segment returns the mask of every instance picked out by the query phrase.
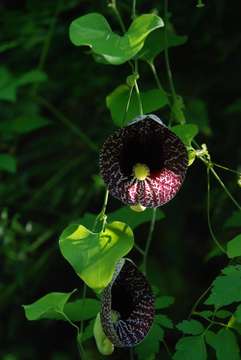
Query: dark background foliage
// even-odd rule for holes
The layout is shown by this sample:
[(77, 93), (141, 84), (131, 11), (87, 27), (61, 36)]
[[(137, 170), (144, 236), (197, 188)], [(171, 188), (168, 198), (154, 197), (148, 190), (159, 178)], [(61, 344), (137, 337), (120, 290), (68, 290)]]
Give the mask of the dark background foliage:
[[(105, 15), (119, 32), (119, 27), (106, 1), (40, 1), (30, 0), (26, 1), (6, 1), (0, 3), (1, 19), (1, 63), (16, 79), (30, 70), (39, 69), (47, 74), (47, 81), (33, 83), (17, 88), (17, 98), (14, 102), (0, 101), (0, 153), (8, 153), (17, 160), (17, 169), (15, 173), (0, 171), (0, 204), (1, 208), (0, 231), (0, 357), (5, 360), (30, 359), (77, 359), (77, 351), (72, 330), (65, 323), (49, 321), (27, 322), (20, 304), (28, 304), (50, 291), (70, 291), (74, 288), (82, 288), (82, 283), (62, 257), (58, 248), (58, 236), (65, 226), (78, 219), (87, 211), (98, 213), (103, 200), (104, 188), (98, 173), (98, 150), (105, 138), (115, 129), (104, 98), (130, 74), (128, 64), (119, 67), (103, 65), (95, 62), (88, 49), (73, 47), (68, 36), (70, 21), (88, 12), (98, 11)], [(170, 58), (177, 90), (185, 100), (187, 121), (199, 123), (201, 131), (197, 141), (206, 143), (212, 156), (217, 162), (235, 169), (241, 164), (240, 151), (241, 76), (240, 67), (241, 52), (240, 17), (240, 3), (225, 0), (205, 1), (205, 7), (200, 9), (194, 1), (170, 1), (169, 10), (172, 14), (171, 20), (178, 34), (189, 36), (186, 45), (170, 49)], [(161, 289), (163, 295), (173, 295), (177, 300), (169, 313), (175, 323), (187, 317), (195, 300), (228, 262), (223, 256), (207, 257), (214, 248), (208, 229), (206, 215), (206, 168), (198, 159), (190, 168), (182, 190), (174, 200), (163, 208), (167, 218), (157, 224), (148, 262), (148, 275), (150, 280)], [(218, 183), (212, 180), (211, 200), (214, 229), (220, 241), (225, 243), (237, 233), (222, 226), (235, 209)], [(32, 131), (6, 131), (6, 124), (20, 118), (32, 121), (36, 118), (49, 121), (47, 125)], [(140, 63), (141, 78), (139, 84), (141, 90), (148, 89), (155, 83), (147, 65)], [(155, 8), (163, 13), (162, 1), (137, 1), (138, 13), (148, 12)], [(222, 176), (229, 190), (238, 196), (237, 177), (223, 171)], [(159, 56), (156, 66), (164, 87), (168, 86), (163, 56)], [(130, 18), (130, 1), (120, 1), (120, 9), (127, 25)], [(145, 243), (148, 226), (143, 224), (136, 233), (140, 245)], [(173, 330), (166, 338), (170, 346), (174, 346), (178, 336)], [(111, 198), (107, 211), (112, 211), (120, 206), (119, 202)], [(88, 344), (93, 359), (99, 358), (91, 340)], [(130, 255), (139, 263), (139, 256), (133, 251)], [(166, 358), (165, 348), (161, 349), (160, 358)], [(124, 352), (116, 352), (116, 358), (125, 356)]]

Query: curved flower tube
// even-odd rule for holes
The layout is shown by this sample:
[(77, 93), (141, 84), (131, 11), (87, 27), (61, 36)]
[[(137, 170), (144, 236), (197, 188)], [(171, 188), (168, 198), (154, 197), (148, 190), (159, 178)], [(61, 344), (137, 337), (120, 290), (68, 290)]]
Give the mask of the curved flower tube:
[(127, 259), (121, 259), (116, 266), (116, 270), (111, 282), (104, 290), (102, 294), (102, 303), (100, 317), (103, 330), (105, 334), (114, 346), (121, 347), (131, 347), (137, 344), (143, 340), (149, 331), (153, 321), (155, 312), (154, 307), (154, 298), (150, 287), (145, 277), (137, 268), (131, 260)]
[(113, 134), (107, 138), (100, 152), (100, 172), (111, 194), (126, 204), (133, 205), (140, 205), (153, 208), (160, 206), (170, 201), (176, 194), (179, 190), (184, 180), (188, 163), (188, 158), (186, 149), (184, 145), (181, 141), (173, 132), (169, 130), (157, 116), (151, 114), (138, 117), (127, 126), (118, 130)]

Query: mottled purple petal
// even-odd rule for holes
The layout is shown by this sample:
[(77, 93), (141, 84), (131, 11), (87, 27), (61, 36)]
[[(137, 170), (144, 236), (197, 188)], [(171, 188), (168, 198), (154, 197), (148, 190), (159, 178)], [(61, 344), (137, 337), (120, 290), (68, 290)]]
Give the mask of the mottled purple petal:
[[(166, 127), (159, 118), (154, 115), (147, 115), (136, 118), (130, 125), (116, 131), (115, 133), (108, 137), (103, 146), (100, 155), (100, 168), (101, 174), (111, 194), (126, 204), (134, 205), (139, 203), (146, 207), (157, 207), (162, 205), (171, 200), (179, 190), (184, 180), (187, 168), (188, 160), (186, 148), (179, 138)], [(139, 180), (134, 177), (133, 172), (133, 167), (138, 163), (147, 165), (150, 170), (150, 175), (144, 180)]]
[[(154, 317), (154, 298), (150, 287), (145, 277), (129, 259), (122, 259), (117, 265), (116, 271), (110, 284), (105, 289), (102, 294), (102, 304), (100, 316), (103, 329), (106, 335), (113, 344), (118, 347), (130, 347), (136, 345), (144, 339), (151, 327)], [(118, 320), (113, 322), (112, 315), (113, 311), (119, 314)]]

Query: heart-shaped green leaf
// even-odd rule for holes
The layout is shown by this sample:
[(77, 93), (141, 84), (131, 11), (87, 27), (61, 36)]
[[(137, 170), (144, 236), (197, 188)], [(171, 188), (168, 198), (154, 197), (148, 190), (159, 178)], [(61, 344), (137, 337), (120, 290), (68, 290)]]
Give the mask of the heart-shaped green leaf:
[(97, 233), (92, 232), (82, 225), (71, 225), (64, 230), (60, 237), (59, 243), (62, 254), (65, 258), (72, 266), (76, 272), (88, 286), (95, 290), (98, 293), (102, 291), (108, 284), (111, 280), (115, 269), (115, 264), (130, 251), (134, 244), (134, 240), (133, 233), (130, 227), (124, 223), (116, 221), (108, 224), (103, 232)]
[(145, 14), (138, 17), (133, 21), (128, 30), (123, 36), (121, 36), (113, 32), (107, 20), (101, 14), (95, 13), (91, 13), (78, 18), (71, 23), (70, 28), (70, 39), (74, 45), (79, 46), (86, 45), (91, 47), (94, 53), (103, 56), (108, 63), (116, 65), (124, 63), (134, 57), (143, 46), (146, 38), (152, 31), (165, 25), (164, 24), (161, 18), (154, 14)]

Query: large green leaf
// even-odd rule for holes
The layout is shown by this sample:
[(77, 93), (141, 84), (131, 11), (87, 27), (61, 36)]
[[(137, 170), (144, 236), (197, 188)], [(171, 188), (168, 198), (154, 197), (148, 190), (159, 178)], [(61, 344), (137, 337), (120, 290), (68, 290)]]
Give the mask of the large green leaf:
[(7, 171), (5, 172), (15, 173), (16, 171), (16, 160), (14, 156), (7, 154), (0, 154), (0, 171)]
[(230, 266), (222, 270), (222, 274), (215, 279), (212, 285), (212, 289), (210, 295), (204, 304), (211, 305), (215, 305), (220, 307), (231, 304), (235, 302), (241, 301), (241, 265), (237, 266)]
[(111, 280), (113, 275), (116, 263), (131, 250), (134, 244), (134, 237), (131, 229), (127, 224), (116, 221), (107, 225), (104, 232), (96, 233), (92, 232), (82, 225), (71, 225), (64, 230), (60, 237), (59, 243), (62, 254), (65, 258), (72, 266), (76, 272), (86, 283), (86, 284), (97, 292), (101, 292), (108, 284)]
[(222, 328), (216, 335), (210, 343), (210, 344), (216, 351), (217, 360), (240, 360), (240, 353), (239, 346), (238, 346), (236, 338), (233, 332), (227, 328)]
[(65, 320), (63, 315), (64, 307), (68, 300), (75, 290), (74, 291), (67, 293), (53, 292), (46, 295), (29, 305), (23, 305), (25, 311), (25, 315), (28, 320), (52, 319), (60, 319)]
[(229, 258), (233, 258), (241, 256), (241, 234), (238, 235), (230, 241), (228, 242), (227, 247), (227, 253), (229, 257)]
[(193, 319), (189, 320), (185, 320), (178, 324), (176, 327), (185, 334), (197, 335), (201, 334), (204, 330), (204, 328), (202, 324), (198, 321)]
[(80, 299), (73, 302), (68, 302), (64, 307), (64, 311), (70, 320), (75, 321), (87, 320), (92, 318), (95, 317), (100, 310), (100, 301), (99, 301), (95, 299), (88, 298), (84, 298), (86, 299)]
[(163, 339), (164, 335), (164, 331), (163, 330), (158, 324), (154, 322), (148, 334), (145, 338), (140, 344), (135, 347), (135, 351), (137, 354), (139, 360), (144, 360), (155, 359), (154, 355), (158, 353), (159, 351), (160, 343)]
[(113, 32), (105, 17), (97, 13), (91, 13), (80, 17), (72, 22), (70, 26), (70, 39), (74, 45), (79, 46), (86, 45), (91, 47), (94, 53), (101, 55), (108, 63), (116, 65), (124, 63), (134, 57), (143, 46), (146, 38), (152, 31), (160, 27), (165, 26), (161, 18), (154, 14), (145, 14), (135, 18), (128, 30), (123, 36), (121, 36)]
[(239, 323), (241, 323), (241, 303), (237, 308), (235, 312), (234, 316)]
[(177, 125), (172, 127), (171, 129), (182, 141), (187, 147), (191, 146), (191, 143), (194, 138), (198, 133), (198, 129), (197, 125), (193, 124), (185, 124), (183, 125)]
[(176, 352), (174, 355), (173, 359), (176, 360), (206, 360), (207, 358), (206, 346), (205, 345), (204, 338), (201, 336), (192, 336), (188, 337), (185, 337), (180, 339), (176, 345)]
[[(165, 40), (164, 29), (157, 29), (148, 36), (143, 47), (137, 55), (137, 57), (150, 63), (154, 62), (155, 59), (157, 55), (165, 49)], [(181, 36), (174, 33), (173, 29), (168, 29), (167, 32), (167, 48), (178, 46), (184, 44), (187, 40), (187, 36)]]
[[(130, 89), (127, 85), (120, 85), (111, 93), (106, 97), (106, 102), (107, 106), (110, 110), (113, 121), (117, 126), (121, 126), (129, 121), (133, 119), (140, 114), (138, 98), (136, 93), (137, 92), (133, 91), (129, 105), (127, 113), (125, 113), (126, 107), (128, 101)], [(141, 92), (141, 99), (143, 107), (144, 114), (150, 113), (163, 107), (168, 104), (168, 99), (164, 91), (157, 89), (152, 89), (152, 90)]]

